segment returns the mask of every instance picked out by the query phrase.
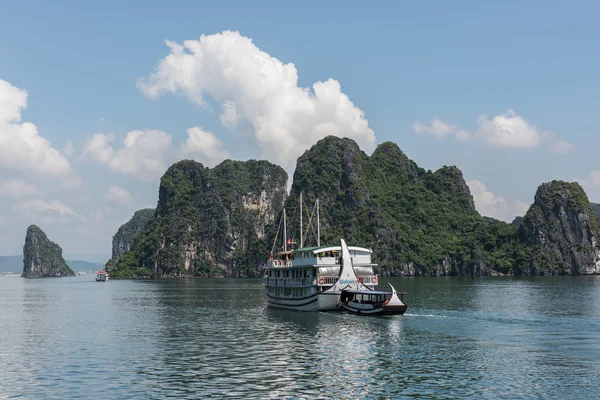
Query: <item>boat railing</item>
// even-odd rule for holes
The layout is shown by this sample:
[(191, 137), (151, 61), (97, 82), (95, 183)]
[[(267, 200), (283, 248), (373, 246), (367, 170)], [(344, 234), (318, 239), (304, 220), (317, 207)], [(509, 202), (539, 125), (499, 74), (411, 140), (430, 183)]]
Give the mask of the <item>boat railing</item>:
[[(298, 278), (276, 277), (263, 277), (263, 284), (271, 286), (299, 287), (306, 286), (311, 286), (317, 284), (320, 286), (332, 286), (338, 281), (339, 277), (337, 276), (320, 276), (317, 278)], [(378, 283), (378, 279), (377, 275), (360, 275), (358, 277), (363, 284), (368, 285), (375, 285)]]
[(378, 276), (376, 275), (359, 275), (358, 277), (363, 284), (370, 285), (374, 285), (378, 284)]
[(263, 284), (270, 286), (293, 287), (297, 287), (312, 286), (316, 284), (316, 278), (286, 278), (278, 277), (280, 278), (270, 277), (263, 277)]
[(319, 276), (318, 281), (318, 285), (321, 286), (331, 286), (335, 284), (338, 281), (339, 277), (337, 276)]
[(292, 261), (280, 260), (269, 260), (267, 265), (270, 267), (274, 267), (287, 268), (292, 267)]

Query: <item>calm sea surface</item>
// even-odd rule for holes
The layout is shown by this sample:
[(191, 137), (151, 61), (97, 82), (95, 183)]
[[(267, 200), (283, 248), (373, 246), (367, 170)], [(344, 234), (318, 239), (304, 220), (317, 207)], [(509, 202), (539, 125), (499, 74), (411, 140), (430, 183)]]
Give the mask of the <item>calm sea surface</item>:
[(407, 291), (408, 312), (404, 316), (364, 317), (338, 313), (295, 313), (267, 308), (260, 280), (178, 280), (94, 282), (95, 274), (70, 278), (27, 280), (17, 277), (0, 277), (0, 398), (106, 399), (119, 398), (408, 398), (502, 398), (579, 399), (600, 398), (600, 277), (472, 278), (407, 278), (391, 280), (398, 290)]

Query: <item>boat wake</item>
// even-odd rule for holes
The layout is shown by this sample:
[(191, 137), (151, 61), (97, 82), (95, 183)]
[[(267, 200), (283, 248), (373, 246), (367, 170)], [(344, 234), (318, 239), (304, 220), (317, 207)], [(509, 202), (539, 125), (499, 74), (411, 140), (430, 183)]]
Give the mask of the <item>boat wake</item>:
[(443, 315), (425, 314), (420, 314), (406, 313), (404, 314), (405, 316), (416, 317), (437, 318), (448, 318), (448, 316)]

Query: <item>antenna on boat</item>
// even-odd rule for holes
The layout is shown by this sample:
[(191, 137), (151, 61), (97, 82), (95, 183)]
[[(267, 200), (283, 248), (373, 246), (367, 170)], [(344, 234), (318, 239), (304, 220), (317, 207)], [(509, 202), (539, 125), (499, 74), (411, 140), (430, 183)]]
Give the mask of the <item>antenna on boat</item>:
[(317, 215), (317, 246), (321, 247), (320, 246), (320, 227), (319, 208), (319, 200), (317, 197), (316, 201)]
[(300, 248), (303, 248), (303, 218), (302, 211), (303, 213), (302, 202), (302, 192), (300, 192)]
[(287, 239), (286, 220), (286, 211), (284, 207), (283, 214), (284, 219), (283, 221), (283, 225), (284, 233), (283, 237), (284, 245), (284, 251), (287, 251)]

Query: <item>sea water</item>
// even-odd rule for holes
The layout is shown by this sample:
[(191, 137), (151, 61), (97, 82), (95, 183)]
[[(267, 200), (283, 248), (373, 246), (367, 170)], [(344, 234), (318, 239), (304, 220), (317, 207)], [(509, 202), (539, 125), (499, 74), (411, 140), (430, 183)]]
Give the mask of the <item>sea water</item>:
[[(165, 398), (397, 398), (584, 399), (600, 397), (600, 277), (395, 278), (391, 281), (398, 291), (406, 291), (407, 312), (404, 316), (359, 316), (338, 312), (304, 313), (270, 309), (265, 300), (261, 280), (221, 279), (117, 280), (96, 283), (94, 274), (75, 277), (28, 280), (9, 276), (0, 277), (0, 398), (88, 399)], [(377, 288), (385, 291), (385, 279)]]

